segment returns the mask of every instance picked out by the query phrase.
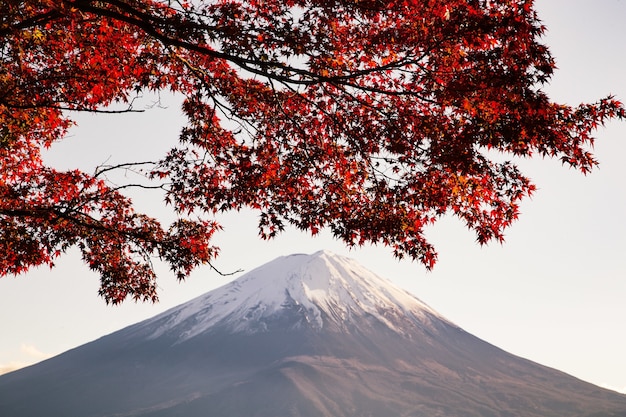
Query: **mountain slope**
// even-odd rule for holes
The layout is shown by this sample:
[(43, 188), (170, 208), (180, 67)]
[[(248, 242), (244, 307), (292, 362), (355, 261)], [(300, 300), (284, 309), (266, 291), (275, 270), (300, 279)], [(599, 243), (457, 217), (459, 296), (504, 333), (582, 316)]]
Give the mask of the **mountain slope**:
[(178, 416), (331, 417), (473, 417), (626, 416), (626, 396), (604, 390), (562, 373), (509, 354), (473, 336), (446, 320), (419, 300), (348, 259), (323, 251), (310, 255), (295, 255), (277, 259), (256, 269), (229, 284), (161, 314), (36, 365), (0, 377), (0, 415), (15, 417), (40, 415), (66, 417)]

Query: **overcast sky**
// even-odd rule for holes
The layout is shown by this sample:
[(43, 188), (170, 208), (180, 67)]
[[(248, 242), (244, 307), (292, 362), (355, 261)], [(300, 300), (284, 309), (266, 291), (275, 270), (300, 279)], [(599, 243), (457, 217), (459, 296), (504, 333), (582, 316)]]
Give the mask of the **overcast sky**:
[[(247, 271), (279, 256), (294, 253), (311, 253), (324, 248), (356, 259), (366, 267), (406, 289), (469, 332), (512, 353), (561, 370), (587, 381), (626, 392), (626, 219), (626, 177), (623, 159), (626, 154), (626, 122), (615, 122), (597, 132), (596, 155), (602, 166), (587, 176), (561, 166), (557, 160), (522, 161), (522, 167), (539, 188), (534, 197), (523, 202), (521, 218), (508, 230), (506, 243), (480, 247), (474, 242), (475, 237), (454, 219), (446, 219), (428, 231), (439, 252), (439, 262), (430, 274), (420, 264), (396, 261), (387, 247), (368, 247), (350, 251), (324, 233), (314, 238), (291, 229), (270, 243), (257, 239), (255, 214), (240, 213), (223, 218), (224, 232), (216, 238), (223, 254), (215, 264), (225, 272), (242, 268)], [(230, 281), (205, 268), (197, 271), (185, 283), (179, 284), (160, 266), (160, 303), (154, 305), (129, 302), (117, 307), (108, 306), (97, 296), (98, 280), (73, 252), (59, 260), (55, 269), (42, 268), (21, 276), (0, 278), (0, 373), (57, 354), (151, 316)], [(560, 67), (547, 90), (554, 100), (570, 104), (596, 100), (611, 93), (626, 101), (626, 24), (626, 0), (539, 0), (535, 4), (549, 31), (545, 39)], [(161, 105), (142, 114), (80, 117), (80, 127), (50, 151), (48, 159), (59, 167), (91, 169), (99, 163), (154, 158), (174, 144), (182, 122), (175, 98), (163, 97)], [(143, 209), (153, 212), (160, 202), (149, 195), (139, 195), (136, 202)]]

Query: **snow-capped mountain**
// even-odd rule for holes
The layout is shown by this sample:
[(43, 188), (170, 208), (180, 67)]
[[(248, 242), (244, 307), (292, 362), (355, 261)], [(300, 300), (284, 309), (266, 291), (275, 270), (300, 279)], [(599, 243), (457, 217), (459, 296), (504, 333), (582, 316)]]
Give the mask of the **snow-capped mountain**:
[(321, 251), (311, 255), (297, 254), (279, 258), (251, 271), (233, 282), (155, 317), (144, 324), (155, 332), (149, 337), (154, 338), (166, 333), (176, 333), (181, 340), (188, 339), (205, 332), (215, 326), (226, 327), (232, 331), (252, 333), (266, 331), (273, 325), (281, 325), (276, 319), (285, 314), (295, 314), (301, 318), (292, 325), (299, 327), (307, 327), (320, 330), (325, 327), (333, 331), (349, 331), (349, 327), (357, 321), (362, 324), (362, 318), (375, 319), (398, 333), (406, 332), (406, 326), (423, 324), (431, 316), (446, 320), (429, 307), (412, 295), (366, 269), (352, 259), (338, 256), (326, 251)]
[(0, 416), (19, 417), (41, 416), (52, 417), (206, 417), (509, 417), (626, 417), (626, 396), (591, 385), (565, 374), (509, 354), (465, 332), (413, 296), (348, 259), (323, 251), (314, 254), (284, 256), (256, 269), (229, 284), (161, 314), (33, 366), (0, 377)]

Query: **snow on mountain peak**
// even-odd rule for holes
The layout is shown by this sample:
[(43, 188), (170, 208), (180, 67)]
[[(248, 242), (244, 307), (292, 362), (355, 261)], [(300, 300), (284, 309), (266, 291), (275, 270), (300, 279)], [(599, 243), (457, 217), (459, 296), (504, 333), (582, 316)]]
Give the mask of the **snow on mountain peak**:
[(309, 326), (320, 329), (327, 324), (339, 329), (356, 316), (373, 317), (395, 330), (396, 317), (408, 317), (419, 320), (427, 313), (431, 316), (439, 316), (436, 312), (412, 295), (364, 268), (354, 260), (325, 251), (320, 251), (310, 255), (298, 254), (280, 257), (253, 270), (233, 281), (184, 304), (167, 311), (148, 321), (159, 325), (152, 337), (173, 332), (182, 340), (191, 338), (208, 330), (214, 325), (225, 325), (233, 331), (255, 332), (264, 330), (268, 320), (286, 310), (296, 308), (305, 318)]

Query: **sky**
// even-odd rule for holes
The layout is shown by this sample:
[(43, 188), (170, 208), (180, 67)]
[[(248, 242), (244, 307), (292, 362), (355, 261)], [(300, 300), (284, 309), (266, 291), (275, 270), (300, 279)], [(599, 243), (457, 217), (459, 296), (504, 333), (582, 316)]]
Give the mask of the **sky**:
[[(522, 204), (520, 218), (508, 231), (505, 244), (476, 245), (475, 236), (454, 218), (445, 218), (427, 232), (439, 253), (439, 262), (430, 273), (418, 263), (394, 260), (390, 248), (371, 246), (350, 250), (325, 232), (315, 237), (290, 229), (271, 242), (257, 238), (255, 213), (234, 213), (221, 218), (225, 230), (215, 238), (222, 254), (214, 264), (224, 272), (251, 269), (284, 254), (312, 253), (323, 248), (353, 258), (372, 271), (406, 289), (465, 330), (509, 352), (568, 373), (589, 382), (626, 393), (626, 174), (622, 168), (626, 149), (626, 122), (613, 122), (598, 131), (595, 153), (601, 167), (586, 176), (561, 165), (558, 161), (543, 159), (519, 161), (523, 171), (533, 179), (539, 190)], [(97, 294), (99, 277), (88, 270), (74, 251), (61, 258), (54, 269), (38, 268), (20, 276), (0, 278), (0, 373), (28, 365), (85, 343), (152, 316), (224, 284), (238, 276), (222, 277), (207, 268), (198, 269), (184, 282), (179, 284), (163, 266), (157, 264), (161, 299), (158, 304), (126, 302), (120, 306), (108, 306)], [(553, 100), (568, 104), (594, 101), (611, 93), (626, 101), (626, 24), (626, 0), (538, 0), (535, 5), (548, 30), (544, 40), (555, 57), (559, 68), (546, 90)], [(68, 138), (53, 147), (45, 157), (55, 166), (91, 170), (99, 164), (156, 158), (174, 144), (183, 121), (176, 98), (163, 96), (158, 104), (141, 114), (82, 116)], [(150, 194), (136, 194), (136, 206), (151, 213), (161, 205), (158, 199)]]

